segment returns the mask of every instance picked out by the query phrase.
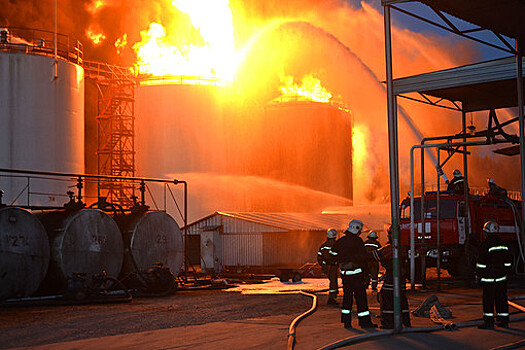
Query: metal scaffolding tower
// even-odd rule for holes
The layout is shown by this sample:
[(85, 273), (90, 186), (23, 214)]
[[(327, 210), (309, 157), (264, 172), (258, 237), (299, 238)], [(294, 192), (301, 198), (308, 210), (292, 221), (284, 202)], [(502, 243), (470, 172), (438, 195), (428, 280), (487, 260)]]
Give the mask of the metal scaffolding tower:
[[(97, 158), (98, 174), (103, 175), (127, 177), (133, 177), (135, 173), (134, 126), (134, 97), (135, 83), (134, 76), (128, 69), (101, 63), (85, 62), (84, 66), (95, 79), (98, 89), (97, 134)], [(132, 183), (116, 180), (99, 180), (98, 185), (98, 196), (107, 198), (109, 202), (126, 207), (133, 205), (134, 187)]]

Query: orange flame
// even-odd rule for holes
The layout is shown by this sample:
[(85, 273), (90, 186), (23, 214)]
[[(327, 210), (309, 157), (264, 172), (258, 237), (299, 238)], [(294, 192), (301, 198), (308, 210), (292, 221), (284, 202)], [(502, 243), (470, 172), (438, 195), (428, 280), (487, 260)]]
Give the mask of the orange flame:
[(86, 31), (86, 36), (92, 41), (94, 45), (98, 45), (102, 43), (106, 38), (105, 34), (102, 32), (100, 32), (97, 30), (92, 26), (90, 26)]
[(232, 81), (236, 65), (232, 15), (228, 0), (174, 0), (171, 4), (178, 10), (188, 15), (194, 28), (199, 32), (202, 39), (200, 46), (189, 43), (182, 45), (173, 44), (182, 41), (177, 36), (177, 32), (167, 33), (164, 26), (160, 23), (151, 23), (147, 30), (141, 32), (141, 42), (135, 43), (133, 46), (138, 58), (136, 66), (139, 74), (150, 74), (155, 76), (174, 75), (197, 76), (207, 78), (216, 78), (226, 81)]
[(91, 3), (87, 4), (86, 5), (86, 10), (93, 15), (97, 13), (106, 5), (103, 0), (92, 0)]
[(122, 50), (123, 49), (127, 46), (128, 42), (127, 41), (127, 34), (124, 34), (124, 35), (116, 40), (114, 44), (117, 50), (117, 54), (120, 54)]
[(327, 103), (332, 99), (332, 94), (325, 89), (321, 84), (320, 80), (311, 75), (307, 75), (302, 78), (300, 86), (294, 82), (294, 78), (291, 76), (285, 76), (281, 75), (280, 79), (284, 85), (279, 88), (283, 96), (288, 97), (302, 97), (312, 101)]

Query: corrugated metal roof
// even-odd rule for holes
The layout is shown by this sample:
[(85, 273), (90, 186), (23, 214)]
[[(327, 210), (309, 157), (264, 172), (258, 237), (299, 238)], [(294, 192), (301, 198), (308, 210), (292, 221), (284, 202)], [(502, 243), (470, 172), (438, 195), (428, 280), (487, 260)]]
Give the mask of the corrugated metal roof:
[[(462, 108), (466, 111), (484, 110), (490, 108), (500, 108), (517, 106), (516, 61), (514, 57), (506, 58), (478, 63), (419, 75), (396, 79), (393, 83), (394, 91), (396, 95), (415, 92), (421, 92), (429, 95), (454, 101), (462, 102)], [(525, 61), (523, 65), (525, 72)]]
[(232, 218), (260, 225), (292, 231), (323, 231), (331, 227), (341, 230), (345, 230), (351, 218), (348, 214), (323, 214), (317, 213), (313, 214), (307, 213), (272, 213), (250, 212), (217, 212), (188, 225), (191, 232), (191, 227), (200, 226), (204, 221), (208, 221), (215, 216), (220, 216)]
[(350, 219), (348, 215), (342, 214), (320, 214), (298, 213), (270, 213), (248, 212), (217, 212), (217, 214), (233, 217), (242, 220), (249, 221), (254, 223), (296, 231), (323, 231), (330, 227), (340, 230), (346, 229)]

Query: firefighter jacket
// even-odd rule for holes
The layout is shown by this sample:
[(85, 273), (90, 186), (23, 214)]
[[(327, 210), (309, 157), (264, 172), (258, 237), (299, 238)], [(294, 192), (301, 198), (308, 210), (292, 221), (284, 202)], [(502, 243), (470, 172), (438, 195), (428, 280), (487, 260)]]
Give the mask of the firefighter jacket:
[(465, 192), (465, 183), (463, 175), (458, 177), (454, 177), (449, 183), (447, 189), (447, 191), (452, 191), (460, 194)]
[(511, 270), (513, 258), (509, 248), (498, 236), (497, 234), (488, 234), (486, 239), (480, 245), (478, 258), (476, 266), (477, 273), (480, 278), (480, 282), (485, 283), (489, 283), (502, 282), (507, 280), (507, 276)]
[(317, 260), (318, 264), (322, 266), (329, 265), (337, 265), (337, 261), (334, 255), (330, 254), (330, 251), (333, 246), (336, 242), (336, 238), (330, 238), (322, 244), (318, 251)]
[(368, 256), (362, 239), (358, 236), (349, 232), (345, 232), (345, 236), (337, 240), (330, 252), (338, 261), (340, 270), (342, 275), (350, 275), (365, 272), (367, 269)]
[[(372, 257), (379, 262), (386, 270), (385, 276), (386, 275), (385, 279), (389, 280), (391, 278), (393, 282), (393, 247), (391, 243), (389, 243), (378, 250), (372, 252)], [(407, 275), (406, 266), (408, 262), (408, 257), (406, 253), (403, 249), (399, 249), (399, 254), (400, 274), (403, 281)]]
[(381, 244), (379, 242), (376, 238), (368, 238), (364, 243), (365, 248), (367, 252), (367, 253), (371, 254), (374, 250), (377, 250), (381, 248)]

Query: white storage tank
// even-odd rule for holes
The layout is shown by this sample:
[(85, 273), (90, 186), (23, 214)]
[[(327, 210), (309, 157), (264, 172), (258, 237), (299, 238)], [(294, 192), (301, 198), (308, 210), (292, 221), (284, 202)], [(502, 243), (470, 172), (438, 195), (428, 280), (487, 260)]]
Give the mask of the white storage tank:
[[(32, 38), (24, 40), (16, 37), (16, 33), (10, 32), (7, 40), (0, 44), (0, 168), (76, 173), (84, 173), (84, 70), (78, 63), (80, 59), (78, 48), (62, 45), (63, 36), (59, 36), (59, 53), (55, 76), (53, 44), (45, 45), (43, 39), (36, 39), (39, 32), (31, 31)], [(58, 195), (65, 195), (72, 183), (40, 179), (32, 179), (8, 177), (1, 173), (0, 180), (0, 189), (5, 192), (3, 202), (9, 205), (49, 205), (54, 206), (63, 204), (68, 197), (58, 199)]]

